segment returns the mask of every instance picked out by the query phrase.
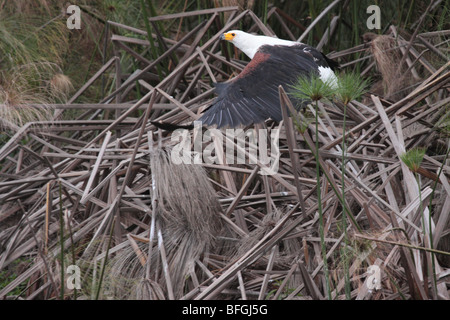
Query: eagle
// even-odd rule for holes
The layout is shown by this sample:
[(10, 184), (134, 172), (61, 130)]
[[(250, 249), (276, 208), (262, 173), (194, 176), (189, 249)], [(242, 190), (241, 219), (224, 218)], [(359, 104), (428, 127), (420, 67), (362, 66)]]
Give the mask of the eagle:
[(282, 120), (282, 113), (280, 105), (278, 88), (281, 84), (287, 91), (297, 82), (299, 77), (311, 77), (314, 73), (333, 88), (337, 88), (337, 78), (333, 70), (337, 67), (337, 63), (327, 57), (315, 48), (300, 42), (286, 40), (267, 36), (250, 34), (240, 30), (232, 30), (221, 34), (220, 39), (231, 43), (251, 59), (239, 75), (225, 82), (215, 83), (215, 92), (217, 96), (210, 106), (205, 109), (202, 115), (198, 120), (204, 126), (211, 126), (233, 128), (261, 123), (269, 119), (278, 122)]

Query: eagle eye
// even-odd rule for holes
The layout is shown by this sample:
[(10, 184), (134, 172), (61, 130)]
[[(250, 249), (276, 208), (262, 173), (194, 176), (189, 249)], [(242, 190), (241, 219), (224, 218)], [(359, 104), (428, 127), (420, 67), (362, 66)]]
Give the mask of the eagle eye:
[(236, 34), (234, 33), (230, 34), (234, 37)]

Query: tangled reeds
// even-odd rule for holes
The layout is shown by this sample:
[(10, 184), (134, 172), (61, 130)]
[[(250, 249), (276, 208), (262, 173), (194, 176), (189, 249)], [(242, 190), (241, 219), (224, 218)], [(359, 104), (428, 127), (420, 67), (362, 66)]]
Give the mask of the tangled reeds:
[[(141, 69), (132, 74), (122, 76), (118, 56), (113, 57), (64, 104), (53, 104), (57, 110), (80, 109), (76, 120), (33, 121), (19, 127), (9, 126), (11, 135), (0, 148), (0, 276), (10, 279), (0, 290), (0, 298), (52, 299), (264, 299), (449, 299), (448, 276), (448, 227), (450, 208), (448, 116), (450, 64), (442, 58), (442, 48), (435, 44), (432, 50), (423, 45), (420, 39), (432, 40), (430, 35), (419, 33), (405, 54), (401, 49), (407, 40), (397, 41), (391, 30), (367, 44), (328, 54), (346, 69), (355, 64), (353, 54), (360, 51), (365, 62), (361, 75), (372, 73), (384, 83), (386, 92), (367, 92), (361, 101), (318, 101), (315, 108), (310, 106), (293, 120), (306, 119), (303, 126), (287, 117), (280, 123), (267, 123), (265, 127), (278, 141), (278, 169), (274, 172), (251, 152), (257, 148), (252, 140), (218, 139), (201, 140), (191, 157), (209, 155), (213, 161), (175, 164), (170, 156), (179, 143), (171, 132), (156, 129), (152, 120), (180, 124), (192, 122), (214, 97), (212, 82), (226, 80), (247, 62), (238, 59), (217, 41), (222, 32), (245, 21), (249, 31), (272, 35), (270, 19), (283, 23), (288, 14), (275, 9), (269, 11), (267, 26), (251, 11), (233, 6), (151, 17), (153, 34), (110, 21), (111, 30), (126, 29), (136, 37), (112, 35), (111, 42), (125, 54), (131, 54)], [(103, 74), (116, 78), (116, 89), (92, 104), (75, 104), (76, 99)], [(162, 37), (157, 21), (195, 18), (208, 17), (178, 40)], [(409, 167), (401, 159), (410, 149), (427, 148), (417, 167)], [(406, 68), (398, 79), (391, 78), (393, 65), (407, 54)], [(244, 163), (228, 163), (225, 153), (226, 145), (234, 147), (234, 156), (240, 151)], [(163, 54), (150, 61), (138, 53), (157, 45)], [(79, 267), (80, 286), (69, 286), (74, 279), (66, 270), (70, 264)], [(197, 133), (204, 138), (204, 131), (184, 130), (191, 147)], [(286, 106), (291, 102), (280, 88), (280, 98)], [(222, 25), (219, 15), (228, 12), (228, 20)], [(414, 78), (412, 82), (396, 82), (401, 79)], [(378, 276), (376, 285), (371, 281)]]

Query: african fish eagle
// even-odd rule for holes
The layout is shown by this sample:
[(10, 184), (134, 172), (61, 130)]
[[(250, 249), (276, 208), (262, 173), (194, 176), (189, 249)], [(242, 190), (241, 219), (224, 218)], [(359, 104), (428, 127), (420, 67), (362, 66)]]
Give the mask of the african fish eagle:
[(220, 39), (230, 42), (248, 56), (251, 60), (239, 75), (228, 81), (216, 84), (215, 90), (218, 95), (212, 105), (207, 108), (199, 119), (205, 126), (229, 127), (234, 128), (240, 126), (261, 123), (270, 118), (278, 123), (282, 118), (278, 90), (280, 84), (287, 90), (297, 81), (300, 76), (309, 76), (313, 73), (317, 74), (322, 81), (329, 83), (331, 87), (337, 87), (337, 79), (333, 71), (337, 63), (329, 59), (317, 49), (303, 43), (265, 36), (251, 34), (238, 30), (232, 30), (221, 35)]

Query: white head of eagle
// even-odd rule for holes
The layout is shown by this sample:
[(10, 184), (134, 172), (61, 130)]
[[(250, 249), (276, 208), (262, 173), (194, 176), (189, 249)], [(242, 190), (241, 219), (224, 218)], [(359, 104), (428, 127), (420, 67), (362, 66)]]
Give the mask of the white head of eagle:
[(279, 45), (290, 46), (295, 45), (300, 43), (296, 42), (290, 41), (277, 38), (250, 34), (243, 31), (237, 30), (231, 30), (221, 35), (220, 39), (229, 41), (235, 46), (243, 52), (252, 60), (258, 49), (263, 45)]

